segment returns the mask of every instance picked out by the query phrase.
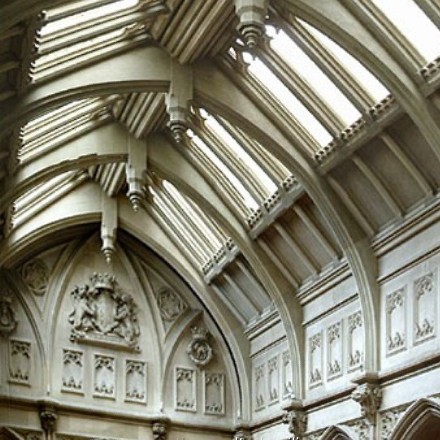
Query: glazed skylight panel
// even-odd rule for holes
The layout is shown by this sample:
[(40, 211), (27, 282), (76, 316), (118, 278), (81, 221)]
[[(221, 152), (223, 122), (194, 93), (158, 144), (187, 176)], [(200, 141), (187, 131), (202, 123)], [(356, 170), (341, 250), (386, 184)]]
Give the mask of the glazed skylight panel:
[(423, 58), (424, 64), (433, 60), (440, 56), (440, 31), (437, 27), (425, 14), (413, 0), (398, 0), (398, 6), (395, 1), (387, 0), (369, 0), (377, 7), (398, 30)]
[(270, 46), (289, 66), (293, 71), (298, 73), (302, 78), (304, 82), (309, 84), (310, 86), (326, 104), (327, 108), (336, 113), (342, 122), (342, 129), (350, 125), (362, 115), (347, 98), (325, 74), (283, 30), (275, 31), (272, 27), (267, 27), (267, 33), (271, 36)]
[(357, 60), (332, 40), (312, 26), (305, 22), (298, 19), (297, 21), (299, 25), (312, 34), (319, 43), (334, 56), (339, 63), (352, 75), (352, 81), (357, 82), (371, 97), (373, 103), (377, 103), (387, 97), (390, 93), (382, 83)]
[(30, 121), (20, 129), (20, 134), (18, 156), (21, 163), (25, 162), (42, 154), (99, 125), (104, 123), (112, 118), (112, 117), (107, 107), (118, 97), (114, 96), (110, 96), (106, 98), (92, 98), (74, 101), (54, 109)]
[(189, 148), (201, 162), (202, 166), (204, 162), (208, 167), (207, 169), (211, 174), (215, 182), (218, 178), (223, 181), (222, 188), (229, 196), (229, 197), (239, 210), (244, 217), (253, 209), (258, 207), (257, 203), (242, 183), (227, 166), (198, 135), (191, 131), (188, 131), (189, 137)]
[(276, 190), (276, 185), (263, 170), (259, 164), (248, 153), (244, 148), (242, 144), (238, 142), (230, 132), (214, 117), (205, 112), (206, 113), (201, 115), (205, 118), (205, 127), (213, 132), (220, 140), (225, 149), (228, 149), (235, 162), (239, 168), (242, 174), (241, 177), (248, 180), (253, 183), (254, 189), (258, 192), (260, 197), (265, 197)]
[(265, 89), (269, 93), (273, 95), (276, 100), (280, 103), (287, 112), (295, 118), (312, 140), (312, 145), (308, 146), (313, 152), (326, 145), (332, 141), (332, 136), (317, 119), (287, 87), (283, 83), (272, 70), (267, 67), (258, 57), (254, 57), (246, 51), (243, 55), (244, 60), (248, 65), (248, 71)]
[(55, 8), (55, 12), (51, 10), (44, 11), (47, 23), (37, 31), (36, 43), (37, 49), (36, 57), (32, 63), (30, 72), (31, 78), (35, 81), (63, 72), (125, 48), (149, 37), (142, 25), (150, 14), (148, 10), (141, 10), (142, 2), (130, 0), (108, 2), (75, 2), (77, 9), (73, 7), (63, 11), (63, 8)]

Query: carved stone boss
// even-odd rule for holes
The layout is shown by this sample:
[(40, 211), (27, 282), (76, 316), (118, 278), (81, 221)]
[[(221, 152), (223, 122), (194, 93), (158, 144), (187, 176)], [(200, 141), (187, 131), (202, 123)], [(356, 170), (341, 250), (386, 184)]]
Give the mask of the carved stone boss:
[(164, 423), (160, 422), (155, 422), (152, 427), (153, 437), (154, 440), (166, 440), (167, 434), (167, 427)]
[(15, 312), (13, 308), (13, 302), (12, 295), (8, 292), (0, 293), (0, 336), (6, 337), (14, 331), (17, 326), (18, 322), (15, 316)]
[(157, 302), (161, 316), (166, 321), (171, 322), (175, 320), (184, 312), (187, 307), (185, 303), (174, 291), (167, 287), (164, 287), (158, 292), (157, 297)]
[(131, 296), (120, 288), (115, 276), (106, 273), (102, 274), (95, 273), (90, 278), (90, 283), (75, 287), (71, 292), (71, 296), (74, 308), (69, 317), (69, 322), (72, 326), (70, 340), (88, 342), (122, 348), (127, 348), (139, 351), (138, 343), (140, 334), (140, 330), (137, 315), (137, 307)]
[(211, 345), (209, 341), (210, 334), (208, 330), (204, 327), (200, 326), (192, 326), (191, 329), (192, 335), (192, 339), (188, 346), (186, 351), (190, 358), (197, 366), (201, 367), (205, 367), (213, 359), (214, 353)]

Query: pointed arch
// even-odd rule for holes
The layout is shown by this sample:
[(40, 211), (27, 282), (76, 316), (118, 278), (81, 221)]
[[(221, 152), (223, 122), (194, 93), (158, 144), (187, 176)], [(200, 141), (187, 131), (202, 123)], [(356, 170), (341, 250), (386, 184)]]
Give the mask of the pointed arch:
[(390, 437), (390, 440), (418, 440), (439, 438), (440, 434), (440, 400), (429, 398), (422, 398), (410, 406), (396, 425)]
[(355, 435), (350, 428), (344, 426), (338, 425), (334, 425), (329, 427), (328, 427), (323, 434), (321, 438), (321, 440), (351, 440), (356, 438)]

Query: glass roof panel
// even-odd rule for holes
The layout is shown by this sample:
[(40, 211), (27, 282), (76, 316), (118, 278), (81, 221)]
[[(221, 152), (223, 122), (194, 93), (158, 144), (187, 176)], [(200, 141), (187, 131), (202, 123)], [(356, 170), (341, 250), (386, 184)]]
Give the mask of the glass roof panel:
[(254, 160), (250, 157), (242, 147), (233, 137), (215, 118), (206, 112), (205, 118), (206, 116), (205, 122), (208, 128), (212, 130), (236, 156), (240, 160), (241, 160), (265, 187), (269, 192), (273, 192), (277, 189), (276, 185)]
[(409, 41), (425, 59), (428, 62), (433, 60), (440, 55), (440, 31), (435, 25), (415, 3), (411, 0), (399, 0), (397, 6), (397, 2), (389, 0), (371, 0), (387, 17)]
[(121, 11), (135, 7), (139, 2), (139, 0), (120, 0), (98, 7), (70, 15), (48, 23), (41, 29), (40, 34), (43, 38), (48, 35), (77, 25), (82, 24), (100, 17), (108, 16)]
[(377, 102), (379, 102), (390, 94), (389, 92), (379, 80), (371, 73), (357, 60), (332, 40), (312, 26), (302, 20), (298, 20), (324, 47), (332, 53), (335, 57), (353, 76), (372, 97)]
[(315, 90), (334, 110), (348, 126), (361, 117), (361, 114), (347, 98), (323, 72), (282, 29), (276, 33), (271, 33), (272, 38), (270, 44), (273, 49), (296, 71), (312, 86)]
[(245, 206), (250, 209), (258, 209), (258, 204), (250, 194), (241, 182), (221, 160), (217, 156), (196, 134), (193, 134), (191, 140), (193, 144), (201, 150), (218, 169), (231, 183), (243, 201)]
[(316, 141), (321, 146), (325, 146), (333, 140), (330, 134), (317, 119), (288, 89), (264, 63), (257, 57), (253, 59), (250, 55), (244, 60), (249, 62), (249, 70), (279, 101), (299, 122)]

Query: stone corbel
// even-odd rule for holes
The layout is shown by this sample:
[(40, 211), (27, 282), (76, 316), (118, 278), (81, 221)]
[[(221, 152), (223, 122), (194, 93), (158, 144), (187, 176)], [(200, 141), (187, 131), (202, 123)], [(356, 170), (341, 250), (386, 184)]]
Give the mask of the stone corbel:
[(236, 12), (240, 20), (240, 22), (237, 27), (238, 32), (240, 33), (249, 49), (254, 48), (262, 37), (264, 33), (265, 20), (268, 12), (268, 0), (234, 0)]
[(182, 65), (177, 60), (171, 59), (171, 80), (169, 93), (166, 96), (166, 106), (169, 117), (169, 127), (175, 140), (179, 143), (183, 141), (185, 133), (188, 127), (188, 114), (190, 102), (193, 98), (193, 76), (192, 67), (189, 65)]
[(134, 143), (130, 142), (128, 149), (128, 160), (126, 166), (126, 176), (128, 187), (127, 195), (135, 212), (138, 212), (142, 200), (145, 199), (145, 192), (144, 188), (145, 184), (145, 173), (147, 169), (147, 145), (139, 145), (139, 143)]
[(153, 437), (154, 440), (166, 440), (167, 436), (167, 426), (165, 422), (162, 422), (158, 421), (153, 423), (152, 429)]
[(55, 431), (56, 427), (56, 422), (58, 417), (55, 404), (46, 402), (40, 404), (39, 416), (42, 429), (44, 432), (46, 440), (50, 440), (54, 437), (53, 435)]
[(232, 440), (251, 440), (251, 434), (249, 430), (243, 427), (238, 427), (236, 431), (233, 436)]
[(299, 440), (303, 439), (307, 429), (307, 416), (304, 410), (300, 401), (293, 398), (284, 408), (283, 423), (288, 425), (288, 429), (292, 436), (289, 440)]
[(117, 222), (118, 212), (117, 199), (108, 197), (104, 192), (102, 195), (102, 208), (101, 231), (101, 236), (102, 244), (101, 251), (102, 251), (107, 263), (110, 264), (112, 260), (112, 257), (115, 251), (116, 236), (118, 224)]
[(382, 398), (382, 392), (377, 376), (369, 376), (355, 382), (359, 384), (351, 394), (351, 398), (361, 406), (361, 416), (365, 418), (371, 425), (375, 425), (376, 414), (381, 404)]

